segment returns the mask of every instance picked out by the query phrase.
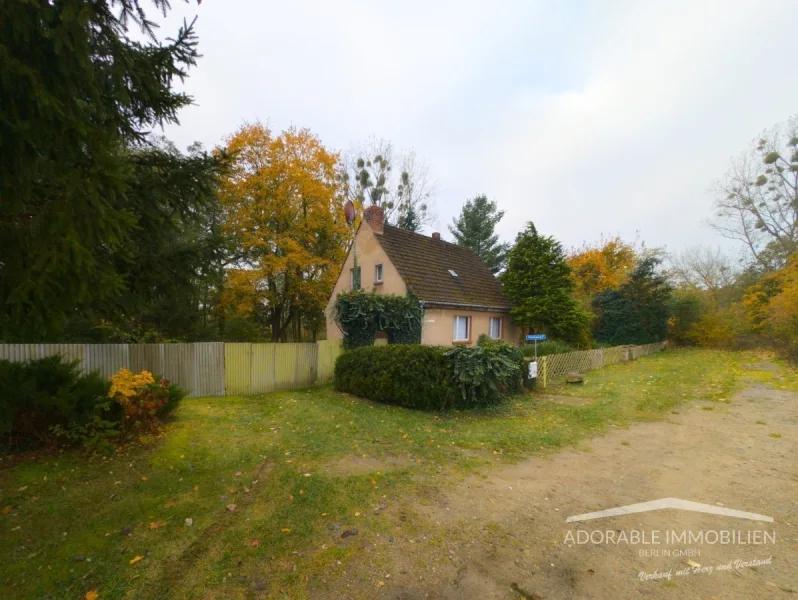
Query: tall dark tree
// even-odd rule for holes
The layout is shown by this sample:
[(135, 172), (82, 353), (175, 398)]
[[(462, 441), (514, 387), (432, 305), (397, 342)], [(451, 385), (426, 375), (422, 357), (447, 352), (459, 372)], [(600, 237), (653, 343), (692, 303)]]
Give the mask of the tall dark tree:
[(123, 277), (125, 293), (106, 306), (104, 321), (115, 324), (131, 341), (159, 341), (163, 339), (193, 340), (211, 336), (206, 317), (210, 301), (215, 306), (219, 298), (207, 298), (209, 288), (220, 283), (219, 267), (224, 264), (224, 240), (221, 228), (222, 209), (216, 195), (216, 182), (227, 166), (223, 156), (213, 156), (201, 151), (185, 155), (168, 142), (161, 141), (148, 147), (140, 147), (131, 152), (136, 177), (128, 195), (128, 208), (137, 216), (136, 227), (129, 235), (129, 240), (116, 255), (115, 271)]
[[(52, 337), (78, 307), (119, 299), (127, 284), (126, 274), (117, 269), (119, 254), (140, 230), (137, 200), (132, 198), (141, 174), (135, 149), (146, 147), (148, 133), (156, 126), (175, 122), (178, 110), (192, 101), (186, 94), (171, 89), (176, 79), (182, 79), (198, 57), (192, 27), (184, 25), (166, 45), (156, 41), (141, 0), (58, 0), (54, 2), (5, 1), (0, 26), (0, 105), (4, 116), (0, 120), (0, 339), (32, 341)], [(133, 41), (127, 34), (131, 24), (149, 36), (146, 42)], [(169, 7), (168, 0), (153, 0), (156, 9), (165, 14)]]
[(469, 199), (464, 206), (459, 217), (453, 220), (453, 224), (448, 227), (458, 245), (472, 249), (489, 265), (495, 274), (504, 267), (505, 255), (510, 245), (498, 243), (498, 235), (494, 234), (495, 227), (504, 215), (504, 211), (498, 210), (497, 204), (490, 200), (484, 195), (479, 195), (473, 199)]
[(125, 292), (118, 297), (85, 302), (75, 308), (61, 335), (53, 331), (52, 337), (66, 341), (84, 341), (151, 342), (167, 340), (194, 340), (218, 337), (219, 333), (215, 311), (219, 301), (224, 267), (228, 262), (231, 249), (222, 231), (222, 210), (216, 194), (216, 182), (227, 166), (224, 154), (212, 156), (196, 148), (187, 156), (164, 139), (154, 139), (152, 144), (131, 149), (130, 156), (135, 177), (127, 197), (127, 205), (136, 219), (136, 226), (113, 254), (115, 273), (121, 276)]
[(641, 259), (627, 282), (615, 289), (602, 292), (595, 297), (593, 306), (597, 314), (595, 336), (598, 341), (614, 345), (623, 344), (646, 344), (664, 340), (668, 332), (668, 322), (671, 312), (670, 306), (672, 289), (664, 274), (660, 272), (661, 259), (654, 255)]
[(518, 234), (514, 245), (507, 254), (507, 267), (500, 277), (505, 295), (512, 303), (511, 317), (516, 325), (530, 332), (546, 333), (555, 338), (582, 346), (589, 345), (590, 314), (581, 309), (575, 295), (575, 284), (561, 244), (550, 236), (541, 236), (530, 222), (524, 231)]

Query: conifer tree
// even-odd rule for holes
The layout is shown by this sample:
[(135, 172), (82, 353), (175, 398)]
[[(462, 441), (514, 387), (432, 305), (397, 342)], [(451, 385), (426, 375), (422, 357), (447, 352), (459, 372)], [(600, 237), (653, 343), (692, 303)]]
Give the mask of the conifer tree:
[(530, 332), (545, 333), (555, 338), (581, 346), (587, 346), (589, 342), (590, 315), (580, 307), (574, 295), (575, 285), (561, 244), (552, 237), (539, 235), (533, 223), (529, 223), (524, 231), (518, 234), (514, 245), (508, 253), (507, 267), (500, 277), (505, 295), (512, 302), (511, 317), (515, 324)]
[(494, 273), (498, 272), (503, 267), (508, 245), (498, 243), (498, 236), (494, 232), (496, 224), (504, 217), (504, 211), (498, 210), (496, 203), (488, 200), (485, 195), (480, 195), (468, 200), (464, 206), (459, 217), (455, 219), (449, 229), (458, 245), (472, 249), (489, 265)]
[[(137, 166), (130, 149), (146, 148), (151, 129), (176, 121), (178, 110), (191, 102), (190, 97), (171, 88), (177, 79), (182, 79), (198, 57), (192, 25), (184, 25), (168, 43), (159, 43), (141, 0), (63, 0), (40, 2), (22, 0), (4, 3), (0, 27), (0, 104), (4, 116), (0, 120), (0, 339), (30, 341), (50, 338), (82, 307), (114, 301), (126, 288), (125, 276), (115, 266), (140, 221), (130, 195), (135, 185)], [(132, 26), (149, 36), (142, 43), (127, 36)], [(169, 10), (168, 0), (153, 0), (154, 7), (164, 15)]]

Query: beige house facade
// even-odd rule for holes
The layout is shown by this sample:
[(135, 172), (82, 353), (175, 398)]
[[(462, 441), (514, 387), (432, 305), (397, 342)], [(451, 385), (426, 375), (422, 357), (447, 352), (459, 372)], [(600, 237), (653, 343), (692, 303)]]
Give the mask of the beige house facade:
[[(472, 251), (441, 240), (438, 234), (429, 237), (385, 224), (382, 209), (373, 205), (364, 211), (364, 219), (356, 234), (357, 261), (361, 276), (360, 288), (369, 293), (404, 295), (412, 291), (424, 307), (421, 343), (427, 345), (475, 345), (481, 335), (519, 345), (522, 331), (511, 323), (509, 316), (510, 305), (501, 292), (500, 284), (487, 265)], [(327, 326), (327, 339), (342, 339), (343, 334), (334, 320), (334, 306), (338, 294), (353, 289), (354, 252), (350, 249), (325, 311)], [(376, 344), (387, 343), (386, 335), (379, 333), (375, 339)]]

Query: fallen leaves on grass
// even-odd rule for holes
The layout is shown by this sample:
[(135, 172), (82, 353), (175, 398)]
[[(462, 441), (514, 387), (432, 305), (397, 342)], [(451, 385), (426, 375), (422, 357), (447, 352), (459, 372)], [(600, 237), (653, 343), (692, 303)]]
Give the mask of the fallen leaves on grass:
[(163, 527), (164, 527), (168, 524), (165, 522), (159, 522), (161, 523), (155, 522), (150, 522), (148, 526), (150, 530), (154, 530)]
[(137, 563), (143, 559), (143, 558), (144, 557), (139, 555), (130, 560), (128, 564), (133, 565)]
[(251, 544), (252, 547), (255, 548), (259, 547), (259, 540), (256, 539), (252, 541)]
[(227, 504), (226, 507), (227, 511), (232, 512), (234, 512), (235, 511), (237, 507), (236, 504)]
[(84, 600), (95, 600), (97, 599), (99, 595), (97, 590), (88, 590), (84, 596)]
[(3, 515), (7, 515), (10, 513), (11, 509), (11, 507), (9, 506), (7, 506), (2, 509), (2, 513)]

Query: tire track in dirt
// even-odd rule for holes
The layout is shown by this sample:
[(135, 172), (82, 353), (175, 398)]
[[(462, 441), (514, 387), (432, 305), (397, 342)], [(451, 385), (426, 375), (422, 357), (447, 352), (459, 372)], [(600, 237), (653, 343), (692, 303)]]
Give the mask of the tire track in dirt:
[(203, 530), (189, 546), (181, 552), (180, 556), (165, 567), (165, 572), (152, 587), (151, 598), (159, 599), (170, 598), (173, 590), (178, 590), (185, 579), (201, 557), (207, 554), (210, 542), (221, 535), (243, 517), (247, 508), (258, 498), (265, 487), (262, 480), (270, 471), (272, 464), (269, 460), (265, 460), (261, 465), (256, 475), (256, 479), (260, 485), (254, 486), (250, 493), (243, 496), (233, 512), (225, 510), (220, 517)]

